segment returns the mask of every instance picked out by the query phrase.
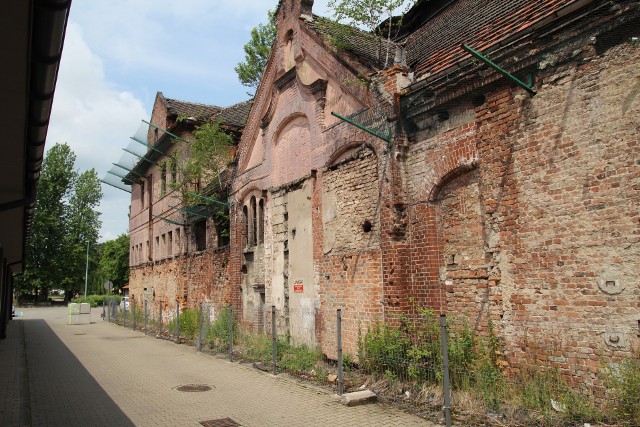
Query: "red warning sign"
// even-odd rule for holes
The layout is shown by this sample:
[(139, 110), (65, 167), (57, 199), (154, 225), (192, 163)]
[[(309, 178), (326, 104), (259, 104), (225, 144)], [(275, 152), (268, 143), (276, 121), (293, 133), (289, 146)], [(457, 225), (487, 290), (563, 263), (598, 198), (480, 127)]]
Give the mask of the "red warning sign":
[(293, 286), (294, 293), (300, 293), (304, 292), (304, 287), (302, 278), (297, 280), (295, 280)]

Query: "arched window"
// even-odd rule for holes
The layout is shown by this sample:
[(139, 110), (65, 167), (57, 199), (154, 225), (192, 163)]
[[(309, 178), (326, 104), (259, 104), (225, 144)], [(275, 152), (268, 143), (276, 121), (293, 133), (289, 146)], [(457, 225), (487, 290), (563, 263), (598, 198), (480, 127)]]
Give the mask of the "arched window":
[(264, 200), (261, 198), (259, 202), (258, 209), (258, 225), (259, 229), (258, 238), (258, 244), (260, 244), (264, 243)]
[(244, 234), (244, 245), (242, 246), (248, 246), (248, 242), (250, 241), (249, 236), (249, 218), (247, 205), (243, 206), (243, 214)]
[(253, 246), (257, 245), (257, 223), (256, 200), (255, 196), (252, 196), (250, 202), (250, 208), (251, 230), (251, 237), (250, 241)]

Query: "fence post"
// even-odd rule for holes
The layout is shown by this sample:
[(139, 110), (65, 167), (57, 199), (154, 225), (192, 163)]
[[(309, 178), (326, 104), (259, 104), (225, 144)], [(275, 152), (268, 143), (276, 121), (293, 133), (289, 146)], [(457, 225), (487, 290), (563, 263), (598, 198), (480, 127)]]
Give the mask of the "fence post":
[(232, 361), (233, 359), (233, 312), (232, 305), (229, 305), (229, 360)]
[(180, 310), (179, 308), (180, 304), (178, 300), (176, 300), (176, 305), (175, 322), (175, 326), (174, 335), (176, 343), (178, 344), (180, 343), (179, 326), (179, 318)]
[(203, 319), (203, 305), (201, 301), (199, 304), (199, 308), (198, 329), (198, 340), (196, 344), (197, 351), (202, 351), (202, 332), (204, 324)]
[(343, 389), (343, 371), (342, 348), (342, 334), (341, 329), (342, 315), (341, 310), (339, 307), (337, 310), (337, 346), (338, 368), (338, 395), (342, 395), (344, 390)]
[(123, 326), (126, 327), (127, 317), (127, 308), (126, 303), (124, 303), (122, 304), (124, 308), (123, 313)]
[(135, 310), (136, 306), (135, 301), (135, 296), (131, 296), (130, 300), (131, 305), (132, 323), (132, 328), (135, 332), (136, 328), (136, 323)]
[(157, 336), (158, 338), (162, 336), (163, 321), (162, 314), (162, 306), (163, 306), (162, 302), (159, 302), (159, 312), (158, 321)]
[(445, 422), (447, 427), (451, 427), (451, 395), (449, 374), (448, 351), (448, 342), (446, 324), (446, 315), (441, 313), (440, 318), (441, 333), (442, 349), (443, 373), (444, 405), (443, 409), (445, 417)]
[(276, 322), (276, 309), (275, 305), (272, 305), (271, 309), (272, 343), (272, 371), (273, 375), (277, 375), (277, 345)]
[(148, 318), (148, 314), (147, 310), (148, 302), (147, 300), (144, 300), (144, 332), (146, 336), (147, 334)]

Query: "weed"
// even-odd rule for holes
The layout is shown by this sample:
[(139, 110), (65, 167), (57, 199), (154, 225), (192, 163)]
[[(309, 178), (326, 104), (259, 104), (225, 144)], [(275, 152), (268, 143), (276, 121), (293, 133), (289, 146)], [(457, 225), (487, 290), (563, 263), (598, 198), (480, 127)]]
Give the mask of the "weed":
[(611, 364), (605, 371), (605, 383), (609, 390), (610, 394), (613, 399), (612, 415), (617, 418), (636, 426), (640, 425), (640, 348), (637, 348), (633, 355), (624, 359), (620, 362), (616, 364)]

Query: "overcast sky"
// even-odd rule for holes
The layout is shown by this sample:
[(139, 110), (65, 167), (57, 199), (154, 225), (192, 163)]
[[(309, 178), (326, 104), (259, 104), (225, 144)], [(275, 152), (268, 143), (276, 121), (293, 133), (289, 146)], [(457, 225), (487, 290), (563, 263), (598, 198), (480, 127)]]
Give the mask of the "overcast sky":
[[(156, 92), (161, 91), (166, 97), (221, 106), (227, 106), (247, 99), (247, 88), (239, 84), (233, 67), (244, 58), (243, 48), (253, 27), (266, 20), (268, 10), (275, 8), (276, 0), (73, 0), (46, 145), (49, 149), (57, 142), (69, 144), (77, 156), (76, 168), (81, 171), (94, 168), (102, 179), (113, 162), (118, 162), (122, 151), (138, 128), (142, 118), (148, 120)], [(129, 194), (103, 184), (101, 241), (111, 239), (128, 230)], [(313, 12), (328, 17), (326, 6), (327, 0), (315, 0)]]

